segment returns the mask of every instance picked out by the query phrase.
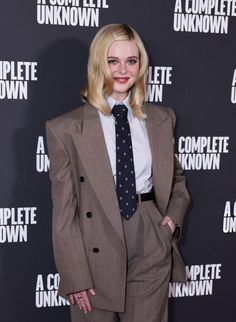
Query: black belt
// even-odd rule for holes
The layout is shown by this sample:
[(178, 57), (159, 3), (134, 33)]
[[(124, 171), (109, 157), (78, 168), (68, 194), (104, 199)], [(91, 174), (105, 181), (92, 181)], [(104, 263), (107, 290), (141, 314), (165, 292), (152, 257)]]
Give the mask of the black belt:
[(156, 199), (155, 198), (153, 191), (152, 191), (148, 193), (138, 194), (136, 194), (136, 199), (138, 203), (140, 199), (142, 201), (140, 202), (148, 201)]

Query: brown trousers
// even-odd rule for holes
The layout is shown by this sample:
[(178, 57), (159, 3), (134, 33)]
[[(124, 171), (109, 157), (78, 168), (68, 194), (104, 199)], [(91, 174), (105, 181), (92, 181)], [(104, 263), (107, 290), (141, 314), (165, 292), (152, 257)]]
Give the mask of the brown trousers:
[(146, 201), (139, 204), (135, 213), (129, 220), (123, 219), (123, 225), (127, 250), (127, 261), (128, 265), (127, 270), (127, 283), (125, 311), (121, 313), (100, 310), (95, 308), (90, 312), (86, 314), (79, 310), (78, 306), (71, 306), (71, 321), (76, 322), (168, 322), (168, 290), (171, 271), (171, 250), (172, 234), (168, 225), (164, 226), (161, 225), (162, 217), (153, 201)]

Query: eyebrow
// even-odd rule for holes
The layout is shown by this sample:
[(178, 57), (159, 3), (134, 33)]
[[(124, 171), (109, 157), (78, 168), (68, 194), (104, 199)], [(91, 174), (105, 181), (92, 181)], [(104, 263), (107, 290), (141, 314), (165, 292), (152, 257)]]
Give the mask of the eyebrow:
[[(129, 59), (133, 59), (131, 58), (139, 59), (139, 57), (137, 56), (130, 56), (126, 58)], [(113, 56), (108, 56), (107, 58), (119, 59), (119, 57)]]

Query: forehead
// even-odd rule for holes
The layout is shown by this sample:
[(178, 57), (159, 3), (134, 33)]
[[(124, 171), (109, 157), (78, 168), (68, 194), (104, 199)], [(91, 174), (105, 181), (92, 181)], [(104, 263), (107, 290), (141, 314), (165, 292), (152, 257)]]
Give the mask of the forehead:
[(137, 57), (139, 56), (139, 52), (138, 48), (136, 44), (133, 40), (117, 40), (112, 43), (108, 50), (108, 56), (122, 57), (137, 56)]

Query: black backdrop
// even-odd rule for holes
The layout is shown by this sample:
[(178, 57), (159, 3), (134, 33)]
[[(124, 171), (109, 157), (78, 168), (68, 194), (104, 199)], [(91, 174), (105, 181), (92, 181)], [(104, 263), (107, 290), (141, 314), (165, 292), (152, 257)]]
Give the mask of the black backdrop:
[(66, 302), (56, 296), (58, 278), (52, 256), (50, 183), (48, 177), (48, 162), (44, 125), (46, 120), (81, 105), (79, 91), (86, 79), (86, 64), (90, 42), (99, 27), (111, 22), (123, 22), (132, 25), (140, 34), (144, 40), (150, 56), (150, 68), (147, 100), (172, 107), (177, 114), (176, 143), (176, 152), (185, 170), (192, 201), (185, 225), (181, 247), (190, 281), (185, 285), (170, 284), (170, 322), (236, 322), (235, 298), (236, 294), (235, 271), (236, 201), (235, 192), (236, 136), (235, 126), (236, 108), (236, 41), (236, 0), (182, 0), (177, 1), (155, 0), (142, 1), (138, 0), (70, 0), (31, 0), (19, 1), (0, 0), (0, 125), (1, 155), (0, 230), (0, 286), (0, 322), (29, 322), (33, 321), (56, 322), (69, 321), (69, 310)]

